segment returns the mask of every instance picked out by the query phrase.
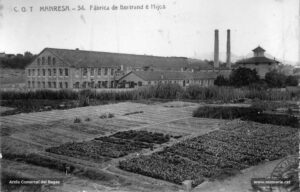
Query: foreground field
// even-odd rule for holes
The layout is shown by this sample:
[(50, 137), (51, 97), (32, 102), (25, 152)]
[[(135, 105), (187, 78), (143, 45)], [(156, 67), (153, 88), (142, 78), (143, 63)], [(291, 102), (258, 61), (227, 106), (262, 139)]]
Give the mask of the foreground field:
[(255, 123), (244, 122), (237, 126), (223, 127), (220, 129), (179, 143), (167, 148), (160, 152), (155, 153), (149, 156), (144, 156), (120, 162), (120, 167), (126, 170), (136, 172), (141, 174), (174, 182), (179, 184), (186, 180), (193, 180), (194, 185), (200, 184), (204, 178), (215, 178), (230, 173), (229, 168), (231, 171), (244, 169), (248, 167), (253, 166), (265, 161), (272, 161), (297, 152), (298, 148), (297, 142), (298, 142), (297, 130), (293, 128), (274, 126), (269, 125), (265, 126)]
[[(110, 191), (178, 191), (182, 189), (181, 182), (187, 179), (193, 180), (194, 186), (208, 179), (215, 179), (237, 173), (241, 170), (263, 162), (270, 161), (283, 157), (296, 151), (295, 143), (298, 143), (296, 136), (297, 129), (288, 127), (264, 125), (259, 123), (244, 122), (239, 120), (224, 120), (192, 117), (193, 112), (200, 104), (181, 102), (158, 103), (149, 105), (137, 103), (124, 102), (116, 104), (32, 113), (23, 114), (0, 117), (1, 129), (1, 151), (5, 160), (0, 163), (4, 165), (6, 173), (18, 173), (22, 166), (27, 167), (32, 166), (32, 171), (24, 168), (23, 173), (28, 173), (28, 177), (37, 177), (47, 170), (49, 176), (58, 174), (64, 178), (66, 185), (49, 189), (51, 191), (74, 191), (79, 190), (98, 191), (90, 187), (94, 185), (99, 189)], [(82, 181), (86, 181), (86, 189), (82, 182)], [(69, 175), (64, 175), (65, 171)]]

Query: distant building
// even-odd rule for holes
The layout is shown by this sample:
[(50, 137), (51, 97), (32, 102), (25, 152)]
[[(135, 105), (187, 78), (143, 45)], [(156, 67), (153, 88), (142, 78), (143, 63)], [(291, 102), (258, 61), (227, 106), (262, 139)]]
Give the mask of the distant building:
[[(50, 48), (45, 48), (36, 58), (33, 62), (26, 67), (26, 84), (28, 89), (75, 89), (98, 88), (113, 88), (117, 86), (118, 80), (132, 71), (146, 71), (150, 72), (163, 71), (185, 72), (190, 71), (189, 75), (194, 70), (190, 65), (189, 59), (184, 57), (161, 57), (142, 55), (125, 54), (101, 52), (90, 51), (62, 49)], [(173, 78), (171, 82), (185, 81), (181, 83), (187, 84), (194, 79), (181, 78), (180, 74), (179, 79)], [(210, 83), (213, 80), (209, 79)], [(144, 85), (146, 83), (142, 81)]]
[(267, 58), (264, 54), (265, 50), (259, 46), (253, 50), (252, 51), (254, 52), (254, 56), (250, 58), (244, 59), (236, 62), (236, 66), (239, 67), (243, 67), (253, 69), (255, 69), (260, 77), (261, 78), (265, 78), (265, 74), (273, 70), (278, 68), (278, 65), (280, 62), (274, 59)]
[(119, 79), (119, 86), (122, 87), (130, 88), (143, 86), (148, 85), (155, 85), (160, 83), (164, 84), (169, 83), (176, 83), (184, 87), (189, 85), (192, 84), (198, 84), (202, 86), (210, 86), (214, 85), (214, 80), (216, 79), (217, 73), (213, 72), (182, 72), (176, 71), (178, 72), (172, 71), (131, 71), (131, 72), (124, 76)]

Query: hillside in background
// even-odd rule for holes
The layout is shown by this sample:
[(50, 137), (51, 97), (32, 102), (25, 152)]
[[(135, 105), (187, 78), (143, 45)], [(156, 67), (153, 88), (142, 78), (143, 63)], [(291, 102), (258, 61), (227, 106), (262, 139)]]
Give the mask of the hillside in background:
[(29, 52), (25, 52), (24, 54), (17, 54), (17, 55), (1, 53), (0, 62), (0, 68), (4, 68), (19, 69), (23, 69), (29, 64), (33, 61), (36, 56)]

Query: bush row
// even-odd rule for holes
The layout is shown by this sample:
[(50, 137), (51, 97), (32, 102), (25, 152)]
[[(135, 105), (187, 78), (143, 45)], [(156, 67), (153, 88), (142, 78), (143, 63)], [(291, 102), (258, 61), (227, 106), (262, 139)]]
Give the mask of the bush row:
[(211, 107), (205, 106), (207, 107), (200, 107), (193, 112), (193, 117), (215, 118), (216, 119), (230, 119), (241, 118), (242, 120), (246, 120), (253, 121), (265, 124), (283, 125), (284, 126), (299, 127), (299, 123), (297, 117), (291, 115), (279, 114), (271, 114), (263, 113), (263, 109), (259, 108), (249, 107)]
[(14, 91), (1, 92), (0, 97), (1, 100), (36, 99), (61, 100), (67, 99), (70, 100), (86, 100), (86, 98), (101, 100), (111, 100), (115, 101), (126, 100), (137, 100), (153, 98), (166, 99), (181, 99), (204, 100), (217, 100), (228, 101), (243, 98), (267, 100), (290, 100), (293, 98), (300, 98), (300, 93), (298, 93), (287, 91), (265, 90), (246, 88), (220, 87), (215, 86), (209, 87), (203, 87), (199, 85), (191, 85), (185, 88), (184, 88), (177, 84), (159, 84), (157, 85), (141, 87), (137, 89), (122, 91), (114, 90), (98, 92), (90, 90), (77, 91), (67, 90), (61, 90), (57, 91), (49, 90), (43, 90), (24, 92), (12, 92)]

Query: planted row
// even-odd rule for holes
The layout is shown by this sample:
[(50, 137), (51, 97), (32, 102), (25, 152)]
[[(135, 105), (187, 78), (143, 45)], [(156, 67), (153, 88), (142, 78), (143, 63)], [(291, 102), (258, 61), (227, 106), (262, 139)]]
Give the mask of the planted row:
[(119, 132), (111, 136), (107, 137), (102, 137), (96, 138), (92, 141), (80, 142), (67, 143), (57, 147), (53, 147), (46, 149), (47, 152), (74, 157), (76, 158), (87, 159), (91, 158), (95, 161), (100, 162), (108, 161), (110, 157), (111, 158), (118, 158), (129, 154), (135, 152), (137, 152), (143, 149), (153, 149), (154, 144), (159, 144), (164, 143), (169, 141), (170, 137), (159, 133), (155, 133), (144, 131), (136, 131), (132, 130), (132, 131)]
[(299, 138), (295, 129), (286, 127), (272, 126), (254, 123), (254, 126), (243, 124), (239, 124), (232, 128), (219, 130), (197, 137), (180, 142), (170, 147), (166, 147), (163, 151), (155, 153), (151, 155), (125, 160), (120, 162), (120, 168), (129, 171), (152, 177), (169, 181), (180, 184), (185, 180), (193, 180), (194, 185), (201, 183), (203, 177), (210, 178), (217, 178), (225, 174), (233, 174), (245, 168), (256, 165), (262, 162), (281, 158), (287, 155), (297, 153), (298, 149)]
[(149, 143), (153, 143), (160, 144), (168, 142), (170, 140), (170, 136), (169, 135), (165, 135), (161, 133), (150, 132), (141, 130), (142, 131), (130, 130), (128, 131), (118, 132), (111, 137), (113, 137), (125, 139), (137, 141)]
[(109, 159), (103, 157), (116, 158), (121, 157), (137, 151), (139, 151), (144, 148), (149, 148), (152, 146), (149, 144), (147, 145), (143, 143), (123, 141), (121, 140), (113, 142), (112, 139), (107, 140), (107, 142), (104, 138), (103, 141), (99, 140), (94, 140), (86, 142), (72, 143), (67, 143), (62, 145), (58, 147), (52, 147), (45, 150), (48, 152), (55, 153), (60, 155), (64, 155), (79, 158), (85, 158), (87, 157), (92, 159), (98, 162), (99, 161), (101, 162), (109, 160)]

